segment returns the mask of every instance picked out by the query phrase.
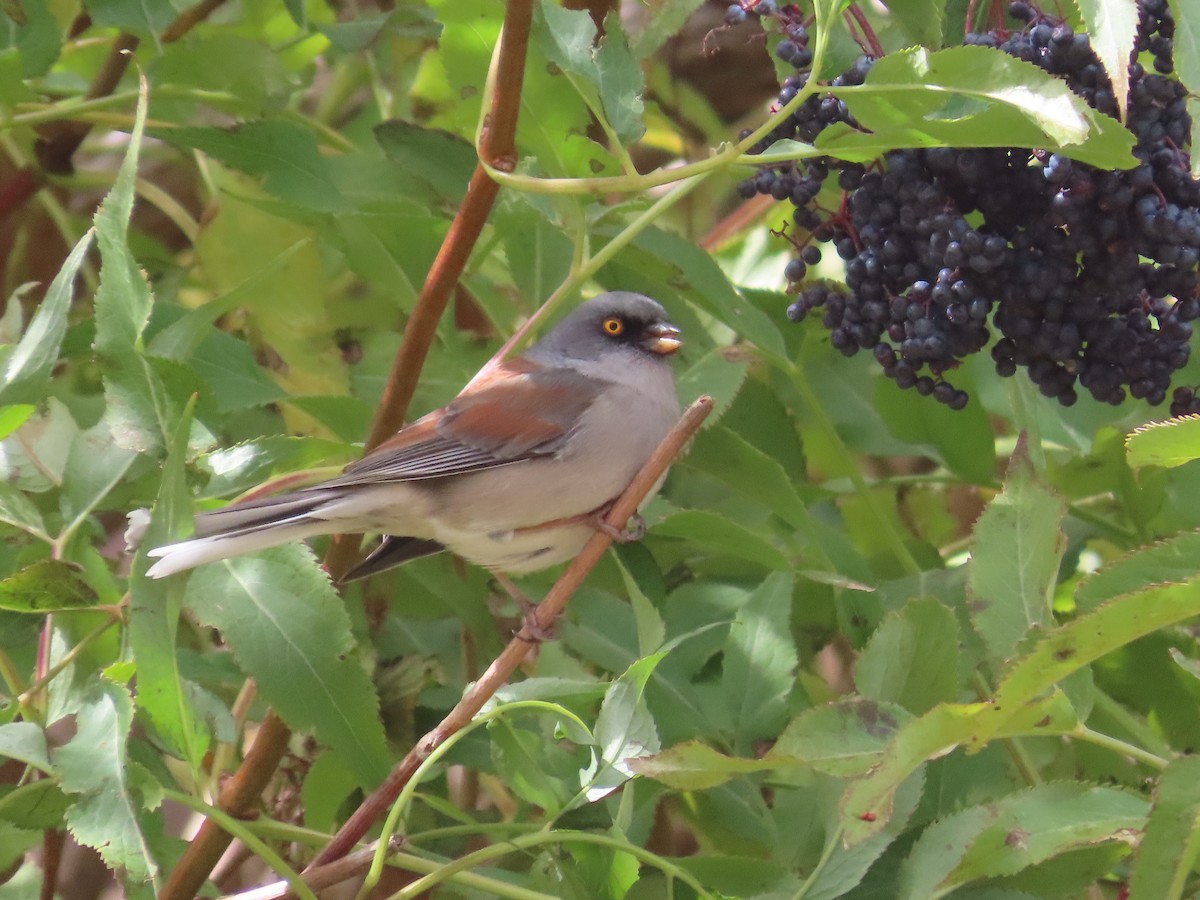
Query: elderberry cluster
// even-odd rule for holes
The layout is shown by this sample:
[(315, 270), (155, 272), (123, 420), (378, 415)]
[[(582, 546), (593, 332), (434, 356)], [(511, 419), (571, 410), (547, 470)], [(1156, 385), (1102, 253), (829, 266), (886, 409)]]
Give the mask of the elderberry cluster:
[[(792, 203), (798, 253), (784, 272), (797, 294), (787, 313), (794, 322), (819, 313), (835, 348), (848, 356), (867, 349), (897, 384), (961, 409), (969, 398), (945, 377), (966, 358), (990, 345), (997, 372), (1006, 377), (1023, 368), (1043, 394), (1071, 406), (1083, 387), (1098, 401), (1119, 404), (1129, 395), (1157, 406), (1166, 399), (1173, 373), (1188, 362), (1193, 320), (1200, 318), (1200, 184), (1190, 176), (1190, 123), (1183, 86), (1171, 76), (1174, 23), (1165, 0), (1138, 0), (1139, 26), (1129, 78), (1127, 125), (1136, 138), (1136, 168), (1111, 172), (1031, 148), (896, 150), (868, 166), (824, 158), (762, 169), (738, 187), (743, 197), (765, 194)], [(1016, 30), (968, 35), (965, 43), (994, 48), (1047, 70), (1102, 114), (1118, 114), (1109, 79), (1087, 37), (1022, 0), (1009, 6)], [(730, 6), (727, 20), (754, 13), (779, 18), (785, 37), (775, 52), (798, 70), (783, 82), (778, 104), (788, 104), (806, 83), (811, 60), (805, 25), (796, 6)], [(784, 137), (809, 143), (834, 122), (859, 127), (844, 103), (829, 93), (816, 92), (754, 149), (759, 152)], [(807, 269), (821, 259), (821, 244), (832, 247), (845, 263), (845, 286), (812, 282)], [(1200, 412), (1200, 391), (1181, 387), (1172, 394), (1172, 413)], [(862, 84), (874, 61), (865, 55), (831, 85)]]

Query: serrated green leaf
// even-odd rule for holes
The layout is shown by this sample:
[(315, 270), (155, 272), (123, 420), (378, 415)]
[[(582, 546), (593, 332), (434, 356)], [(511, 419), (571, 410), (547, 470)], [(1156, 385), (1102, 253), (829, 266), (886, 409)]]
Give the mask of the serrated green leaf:
[(388, 758), (375, 693), (355, 654), (349, 620), (337, 595), (306, 549), (293, 544), (250, 557), (239, 557), (200, 567), (189, 578), (184, 603), (205, 624), (220, 629), (241, 668), (255, 679), (261, 694), (293, 729), (314, 731), (318, 740), (332, 748), (365, 788), (375, 786), (388, 772)]
[(1080, 610), (1086, 611), (1094, 608), (1104, 601), (1120, 595), (1133, 592), (1157, 585), (1188, 582), (1200, 575), (1200, 532), (1187, 532), (1175, 535), (1165, 540), (1136, 550), (1112, 561), (1080, 581), (1075, 591), (1076, 604)]
[[(965, 849), (961, 861), (937, 886), (940, 891), (984, 878), (1008, 876), (1070, 850), (1109, 840), (1130, 841), (1134, 832), (1144, 825), (1148, 804), (1143, 798), (1120, 789), (1079, 783), (1058, 783), (1033, 787), (988, 805), (989, 820)], [(953, 816), (944, 821), (929, 841), (943, 841), (957, 830)]]
[(1188, 416), (1161, 422), (1152, 422), (1138, 428), (1126, 438), (1127, 459), (1130, 466), (1135, 469), (1153, 465), (1167, 467), (1179, 466), (1200, 457), (1200, 416)]
[(1039, 481), (1026, 452), (1020, 444), (1011, 458), (1003, 491), (993, 499), (975, 526), (967, 587), (972, 623), (996, 663), (1009, 658), (1022, 638), (1031, 631), (1051, 626), (1051, 599), (1066, 541), (1060, 526), (1066, 510), (1061, 500)]
[(218, 411), (225, 413), (274, 403), (287, 398), (286, 392), (275, 383), (258, 363), (250, 347), (243, 341), (221, 331), (210, 331), (208, 336), (194, 350), (189, 360), (196, 372), (207, 384)]
[(66, 524), (64, 531), (71, 531), (78, 527), (93, 510), (102, 503), (112, 489), (119, 483), (136, 459), (137, 454), (121, 445), (109, 420), (104, 419), (92, 428), (78, 433), (73, 440), (67, 462), (67, 471), (70, 477), (65, 480), (60, 504)]
[(767, 577), (738, 610), (724, 647), (721, 686), (726, 709), (731, 711), (731, 722), (735, 746), (747, 751), (757, 740), (777, 734), (786, 719), (798, 658), (789, 625), (794, 580), (788, 573), (776, 573)]
[(702, 429), (711, 428), (720, 420), (724, 412), (734, 400), (746, 378), (749, 369), (748, 360), (733, 358), (718, 348), (707, 352), (677, 376), (677, 393), (686, 402), (705, 394), (713, 398), (714, 404), (713, 411), (702, 425)]
[(96, 686), (85, 700), (76, 716), (77, 732), (71, 740), (56, 751), (53, 759), (62, 789), (69, 794), (79, 795), (67, 813), (68, 828), (79, 843), (96, 849), (109, 866), (124, 869), (132, 881), (145, 881), (157, 876), (158, 868), (143, 833), (142, 815), (148, 805), (133, 787), (127, 754), (127, 741), (133, 718), (133, 701), (124, 687), (105, 681)]
[(631, 53), (639, 60), (646, 59), (660, 47), (673, 35), (677, 33), (691, 14), (702, 5), (702, 0), (652, 0), (643, 4), (639, 9), (641, 20), (631, 31), (629, 40)]
[(1049, 148), (1102, 168), (1129, 168), (1137, 163), (1131, 153), (1135, 138), (1115, 120), (1092, 111), (1062, 80), (993, 48), (962, 46), (931, 53), (921, 47), (886, 55), (874, 65), (864, 85), (834, 89), (864, 129), (876, 136), (844, 128), (827, 129), (816, 141), (817, 148), (832, 155), (845, 156), (847, 151), (877, 145), (886, 136), (887, 147), (980, 146), (1020, 146)]
[(818, 771), (841, 778), (865, 773), (880, 760), (890, 741), (901, 727), (912, 720), (911, 714), (898, 705), (859, 698), (852, 698), (818, 706), (803, 712), (788, 725), (765, 758), (781, 765), (797, 762), (811, 766)]
[(1103, 66), (1109, 78), (1121, 117), (1125, 117), (1128, 104), (1130, 55), (1133, 51), (1138, 26), (1139, 14), (1136, 0), (1074, 0), (1080, 12), (1093, 50)]
[(634, 775), (629, 761), (657, 753), (662, 748), (657, 725), (646, 704), (644, 695), (647, 682), (668, 651), (664, 649), (634, 662), (607, 690), (597, 717), (594, 738), (599, 751), (598, 765), (595, 770), (584, 775), (585, 798), (590, 802), (603, 798)]
[(954, 612), (934, 599), (913, 599), (900, 610), (889, 613), (862, 652), (855, 667), (855, 683), (861, 695), (875, 700), (894, 702), (919, 716), (939, 703), (953, 701), (957, 695), (959, 628)]
[(1189, 756), (1173, 760), (1160, 776), (1155, 791), (1153, 806), (1135, 855), (1128, 893), (1129, 900), (1181, 900), (1200, 853), (1200, 757)]
[(439, 194), (451, 203), (460, 203), (478, 160), (475, 149), (468, 141), (448, 132), (426, 128), (403, 121), (388, 121), (376, 126), (373, 133), (378, 144), (387, 156), (427, 183)]
[(56, 275), (24, 334), (5, 362), (3, 376), (0, 380), (0, 405), (36, 403), (42, 400), (54, 366), (58, 360), (61, 344), (67, 329), (67, 318), (73, 296), (74, 282), (91, 246), (95, 232), (90, 228), (70, 252)]
[(35, 563), (0, 581), (0, 609), (41, 615), (57, 611), (89, 609), (96, 605), (99, 598), (87, 581), (82, 577), (78, 567), (61, 560), (46, 559)]

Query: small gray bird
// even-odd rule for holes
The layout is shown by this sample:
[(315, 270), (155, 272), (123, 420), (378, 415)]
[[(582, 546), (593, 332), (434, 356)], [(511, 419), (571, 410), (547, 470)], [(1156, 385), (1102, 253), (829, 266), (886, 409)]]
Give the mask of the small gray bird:
[(197, 516), (195, 538), (149, 551), (158, 560), (147, 573), (156, 579), (209, 562), (320, 534), (373, 532), (385, 535), (381, 543), (345, 579), (361, 578), (445, 549), (487, 569), (519, 575), (573, 558), (591, 536), (605, 507), (617, 498), (681, 415), (668, 357), (681, 346), (679, 332), (658, 303), (640, 294), (613, 291), (584, 302), (523, 355), (505, 361), (467, 386), (452, 402), (407, 426), (334, 479), (279, 496), (237, 504)]

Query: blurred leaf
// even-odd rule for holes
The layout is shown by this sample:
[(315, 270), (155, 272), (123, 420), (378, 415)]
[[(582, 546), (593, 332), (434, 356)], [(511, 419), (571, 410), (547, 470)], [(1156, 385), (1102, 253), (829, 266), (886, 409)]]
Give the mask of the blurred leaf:
[(256, 681), (260, 693), (294, 730), (314, 729), (317, 739), (331, 747), (364, 787), (376, 786), (388, 772), (388, 756), (375, 693), (353, 650), (354, 643), (343, 604), (307, 549), (293, 544), (250, 556), (225, 560), (198, 568), (189, 578), (184, 603), (204, 624), (220, 629), (242, 669)]
[(376, 126), (374, 130), (375, 139), (388, 158), (400, 164), (409, 172), (429, 184), (439, 195), (452, 204), (460, 204), (477, 163), (476, 149), (468, 142), (449, 132), (426, 128), (398, 120), (390, 120)]
[(301, 207), (323, 212), (346, 211), (350, 209), (333, 181), (328, 163), (318, 150), (313, 132), (296, 123), (280, 121), (257, 121), (227, 129), (207, 127), (178, 128), (163, 132), (161, 137), (182, 148), (199, 150), (247, 174), (261, 176), (266, 189), (281, 199)]
[(986, 644), (994, 661), (1009, 659), (1021, 639), (1032, 630), (1044, 630), (1052, 624), (1051, 599), (1065, 545), (1061, 524), (1066, 510), (1061, 500), (1039, 481), (1022, 443), (1010, 459), (1004, 490), (993, 499), (975, 526), (967, 588), (973, 625)]
[(957, 698), (959, 628), (953, 612), (934, 599), (913, 599), (902, 610), (890, 612), (872, 637), (855, 665), (855, 685), (865, 698), (894, 702), (919, 716), (939, 703), (953, 701)]
[(24, 334), (5, 362), (3, 376), (0, 380), (0, 405), (38, 402), (43, 398), (53, 367), (58, 362), (60, 348), (67, 328), (67, 317), (71, 306), (75, 280), (91, 246), (95, 232), (89, 229), (71, 251), (59, 270)]
[(652, 524), (650, 531), (652, 535), (685, 539), (695, 545), (750, 561), (768, 568), (783, 572), (790, 571), (792, 565), (788, 558), (765, 539), (746, 528), (719, 514), (696, 510), (673, 512), (661, 522)]
[(42, 615), (57, 611), (89, 609), (97, 605), (98, 597), (90, 584), (82, 577), (78, 567), (60, 560), (45, 559), (31, 565), (0, 581), (0, 609)]
[(55, 829), (63, 826), (64, 815), (72, 802), (53, 779), (43, 779), (28, 783), (14, 789), (0, 789), (0, 819), (24, 829), (39, 830)]
[(1135, 469), (1153, 465), (1167, 467), (1179, 466), (1200, 457), (1200, 416), (1188, 416), (1159, 422), (1151, 422), (1138, 428), (1126, 438), (1126, 448), (1129, 465)]
[(143, 831), (146, 810), (155, 805), (133, 788), (127, 753), (127, 741), (133, 718), (133, 703), (126, 688), (103, 680), (93, 688), (76, 715), (76, 735), (54, 753), (54, 761), (63, 791), (78, 796), (67, 812), (68, 827), (75, 840), (98, 851), (108, 866), (125, 869), (131, 881), (144, 881), (157, 877), (158, 869)]
[(1126, 118), (1129, 90), (1129, 70), (1131, 55), (1134, 51), (1139, 17), (1139, 12), (1136, 0), (1074, 0), (1083, 18), (1084, 29), (1090, 40), (1091, 46), (1109, 78), (1121, 118)]
[(630, 768), (637, 774), (655, 779), (677, 790), (686, 791), (705, 790), (740, 775), (776, 768), (777, 763), (769, 759), (750, 759), (727, 756), (698, 741), (690, 741), (670, 748), (664, 751), (630, 760)]
[(49, 543), (51, 539), (46, 531), (46, 527), (38, 510), (20, 491), (4, 482), (0, 482), (0, 521), (25, 531), (34, 537)]
[(285, 398), (286, 394), (267, 374), (259, 364), (250, 348), (245, 342), (223, 332), (212, 330), (191, 354), (190, 361), (196, 372), (209, 386), (219, 412), (228, 412), (273, 403)]
[(20, 50), (21, 73), (24, 78), (37, 78), (46, 75), (58, 58), (62, 47), (63, 36), (52, 11), (44, 0), (24, 0), (19, 7), (25, 15), (25, 20), (17, 30), (17, 46)]
[(1200, 757), (1183, 757), (1173, 760), (1160, 776), (1155, 790), (1153, 807), (1136, 851), (1128, 893), (1129, 900), (1178, 900), (1184, 896), (1185, 885), (1191, 880), (1195, 864), (1200, 851)]
[(943, 20), (945, 13), (945, 5), (937, 0), (889, 0), (885, 7), (894, 15), (899, 26), (912, 42), (922, 44), (933, 51), (941, 48), (942, 38)]
[[(879, 378), (873, 402), (889, 431), (899, 439), (927, 450), (931, 455), (944, 461), (948, 468), (967, 482), (982, 485), (993, 483), (995, 479), (995, 460), (994, 437), (982, 404), (974, 401), (958, 412), (909, 390), (900, 390), (891, 379)], [(955, 376), (955, 384), (969, 391), (972, 386), (967, 378)]]
[(32, 722), (14, 722), (0, 725), (0, 756), (19, 761), (45, 772), (51, 772), (51, 767), (45, 734), (42, 728)]
[(895, 704), (858, 698), (852, 698), (815, 707), (802, 713), (786, 727), (766, 758), (778, 764), (801, 763), (833, 776), (846, 777), (864, 773), (879, 761), (893, 736), (900, 727), (913, 720), (911, 714)]
[(775, 735), (786, 720), (798, 660), (789, 625), (794, 582), (790, 574), (774, 573), (766, 578), (738, 610), (724, 648), (721, 685), (726, 708), (732, 712), (731, 723), (736, 748), (748, 750), (755, 741)]
[(189, 5), (185, 0), (167, 0), (157, 3), (146, 3), (141, 0), (87, 0), (86, 7), (95, 25), (103, 27), (113, 27), (133, 32), (141, 36), (156, 36), (181, 12)]
[[(1180, 80), (1193, 96), (1200, 88), (1200, 8), (1200, 4), (1195, 0), (1169, 0), (1169, 7), (1175, 21), (1175, 32), (1173, 40), (1173, 54), (1176, 71)], [(1200, 120), (1193, 118), (1193, 127)]]
[(702, 4), (701, 0), (655, 0), (643, 4), (636, 27), (630, 29), (630, 50), (638, 60), (645, 59), (659, 49), (670, 37), (678, 32), (685, 22)]
[(655, 720), (647, 707), (644, 695), (647, 682), (668, 651), (664, 650), (637, 660), (609, 686), (596, 719), (595, 741), (599, 751), (599, 766), (594, 772), (583, 773), (587, 800), (593, 802), (605, 796), (634, 775), (630, 761), (656, 753), (662, 748)]

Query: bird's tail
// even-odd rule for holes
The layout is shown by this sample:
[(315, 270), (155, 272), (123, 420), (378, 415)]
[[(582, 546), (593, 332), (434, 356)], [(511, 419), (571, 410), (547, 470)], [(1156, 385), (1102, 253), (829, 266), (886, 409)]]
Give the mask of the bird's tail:
[(338, 496), (336, 491), (320, 489), (296, 492), (227, 507), (197, 515), (195, 538), (153, 549), (147, 554), (158, 559), (147, 572), (149, 577), (160, 578), (206, 563), (263, 549), (336, 530), (328, 519), (312, 515), (316, 510)]

